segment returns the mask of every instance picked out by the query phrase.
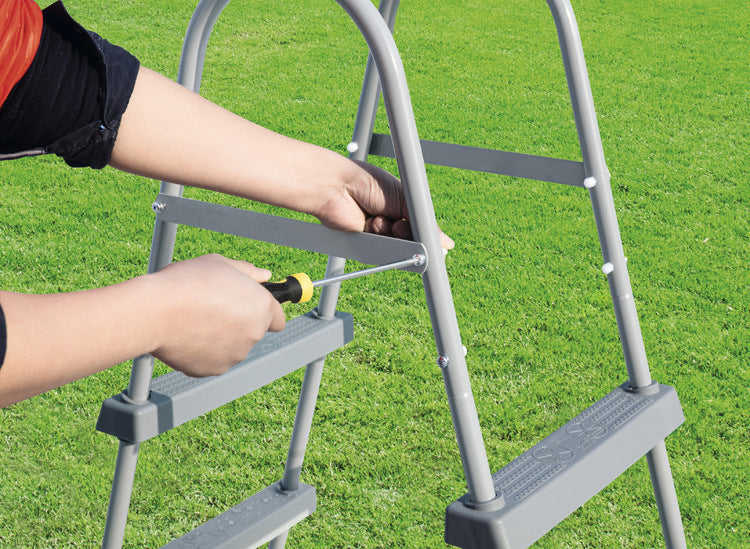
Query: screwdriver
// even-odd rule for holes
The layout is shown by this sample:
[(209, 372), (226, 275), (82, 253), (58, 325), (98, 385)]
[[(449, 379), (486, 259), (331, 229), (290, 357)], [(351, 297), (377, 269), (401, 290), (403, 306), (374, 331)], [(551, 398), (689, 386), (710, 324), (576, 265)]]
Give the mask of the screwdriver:
[(410, 266), (422, 266), (426, 261), (425, 255), (416, 254), (409, 259), (382, 265), (349, 273), (313, 281), (304, 273), (293, 274), (278, 282), (266, 282), (260, 283), (281, 303), (305, 303), (312, 298), (314, 288), (332, 284), (388, 270), (402, 268)]

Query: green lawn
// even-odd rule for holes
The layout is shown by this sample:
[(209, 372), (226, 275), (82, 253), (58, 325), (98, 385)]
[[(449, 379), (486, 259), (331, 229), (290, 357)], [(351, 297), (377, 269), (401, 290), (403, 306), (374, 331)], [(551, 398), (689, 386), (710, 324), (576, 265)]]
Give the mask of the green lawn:
[[(750, 466), (750, 305), (748, 64), (750, 12), (741, 0), (578, 0), (573, 2), (582, 36), (632, 282), (654, 379), (677, 388), (687, 420), (667, 441), (689, 547), (747, 547), (750, 539), (750, 502), (747, 494)], [(587, 194), (578, 188), (427, 167), (440, 225), (458, 243), (447, 262), (491, 467), (495, 471), (625, 380), (625, 371)], [(355, 340), (328, 360), (302, 480), (317, 487), (318, 511), (291, 532), (288, 547), (442, 547), (444, 507), (466, 491), (418, 276), (393, 272), (346, 283), (339, 308), (355, 315)], [(417, 0), (403, 2), (396, 29), (422, 138), (579, 160), (580, 156), (554, 28), (545, 2), (522, 0), (442, 2)], [(234, 0), (225, 10), (210, 41), (203, 92), (208, 98), (274, 130), (344, 152), (351, 135), (367, 50), (352, 23), (334, 2)], [(38, 293), (79, 289), (112, 283), (145, 272), (153, 222), (150, 206), (159, 184), (113, 171), (70, 170), (55, 157), (0, 163), (0, 284), (4, 289)], [(0, 548), (95, 547), (101, 540), (117, 443), (94, 429), (101, 401), (126, 387), (128, 364), (0, 411)], [(299, 372), (142, 446), (125, 543), (128, 548), (158, 547), (281, 478), (301, 377)], [(664, 544), (644, 459), (539, 541), (537, 547), (658, 547)], [(195, 0), (68, 0), (68, 8), (81, 22), (136, 54), (144, 64), (174, 78), (184, 34)], [(322, 276), (326, 258), (180, 228), (176, 259), (213, 251), (248, 259), (281, 275), (300, 270)]]

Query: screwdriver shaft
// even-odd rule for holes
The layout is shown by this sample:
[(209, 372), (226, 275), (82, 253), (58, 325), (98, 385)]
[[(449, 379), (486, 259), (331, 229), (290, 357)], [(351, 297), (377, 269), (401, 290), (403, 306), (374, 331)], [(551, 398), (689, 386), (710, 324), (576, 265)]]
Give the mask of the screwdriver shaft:
[(336, 276), (335, 276), (311, 282), (314, 288), (332, 284), (364, 276), (389, 270), (402, 268), (410, 266), (422, 266), (426, 260), (424, 255), (419, 254), (415, 254), (412, 258), (392, 263), (382, 265)]

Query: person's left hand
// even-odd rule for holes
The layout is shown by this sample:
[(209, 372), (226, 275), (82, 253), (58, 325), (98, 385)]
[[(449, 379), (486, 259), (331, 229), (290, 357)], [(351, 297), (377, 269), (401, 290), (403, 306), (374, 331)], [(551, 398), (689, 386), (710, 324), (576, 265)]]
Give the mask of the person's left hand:
[[(408, 218), (408, 212), (401, 182), (394, 176), (385, 170), (365, 162), (352, 161), (352, 172), (345, 185), (329, 199), (315, 216), (327, 227), (345, 231), (363, 231), (381, 235), (407, 239), (413, 238)], [(440, 236), (443, 248), (452, 249), (455, 243), (441, 231)]]

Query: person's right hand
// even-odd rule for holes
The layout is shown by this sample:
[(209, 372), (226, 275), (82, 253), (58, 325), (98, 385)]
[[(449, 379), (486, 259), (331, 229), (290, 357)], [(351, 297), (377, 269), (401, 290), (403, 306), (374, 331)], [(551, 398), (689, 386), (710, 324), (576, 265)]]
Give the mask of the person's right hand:
[(279, 304), (260, 283), (269, 280), (271, 273), (244, 261), (228, 259), (220, 255), (209, 255), (174, 263), (148, 276), (159, 285), (160, 303), (153, 304), (164, 312), (164, 325), (160, 335), (160, 345), (152, 354), (171, 367), (193, 377), (200, 377), (221, 374), (245, 358), (252, 346), (269, 331), (281, 331), (285, 324), (284, 314)]

